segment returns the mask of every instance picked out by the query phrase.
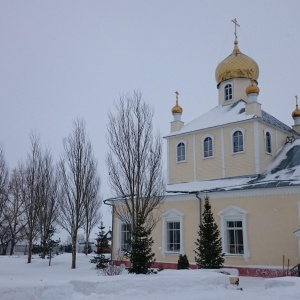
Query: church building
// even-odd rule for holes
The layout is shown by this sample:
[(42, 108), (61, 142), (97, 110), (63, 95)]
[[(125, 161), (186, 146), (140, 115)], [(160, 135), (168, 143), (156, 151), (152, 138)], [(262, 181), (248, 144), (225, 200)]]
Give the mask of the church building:
[[(165, 138), (167, 142), (167, 184), (164, 204), (160, 207), (161, 219), (153, 231), (154, 244), (152, 250), (155, 254), (156, 263), (165, 267), (176, 268), (179, 254), (186, 254), (191, 265), (195, 265), (195, 253), (198, 227), (201, 222), (205, 195), (209, 197), (215, 220), (218, 225), (222, 239), (222, 248), (225, 255), (225, 266), (239, 268), (240, 275), (257, 276), (273, 276), (280, 275), (300, 263), (300, 112), (296, 98), (296, 107), (292, 114), (294, 121), (292, 128), (283, 123), (263, 109), (259, 99), (259, 89), (258, 85), (259, 67), (256, 61), (240, 51), (236, 31), (232, 53), (217, 65), (215, 76), (218, 92), (217, 106), (193, 120), (185, 124), (183, 120), (183, 110), (180, 105), (179, 95), (176, 91), (176, 102), (173, 108), (170, 132)], [(119, 221), (114, 219), (113, 250), (113, 257), (115, 260), (128, 234), (128, 228)]]

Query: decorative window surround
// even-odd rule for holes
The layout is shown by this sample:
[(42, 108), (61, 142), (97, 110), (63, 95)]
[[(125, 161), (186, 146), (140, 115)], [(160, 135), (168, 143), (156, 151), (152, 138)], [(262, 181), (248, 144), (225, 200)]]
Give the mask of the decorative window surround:
[(259, 125), (257, 120), (256, 119), (253, 123), (254, 141), (255, 160), (255, 170), (256, 174), (260, 174), (261, 172), (261, 163), (260, 146), (260, 138), (259, 129)]
[(224, 101), (232, 100), (233, 98), (233, 85), (230, 83), (229, 83), (225, 85), (224, 90)]
[[(175, 209), (170, 209), (162, 215), (162, 247), (161, 252), (163, 256), (171, 254), (175, 254), (176, 255), (180, 254), (184, 254), (183, 232), (183, 213)], [(168, 251), (167, 248), (167, 244), (168, 240), (167, 233), (168, 222), (179, 222), (180, 224), (180, 250), (178, 251)]]
[(270, 129), (265, 129), (264, 132), (264, 139), (265, 153), (268, 154), (272, 154), (272, 135), (270, 131), (268, 130)]
[(176, 162), (179, 163), (186, 162), (187, 148), (187, 142), (185, 141), (178, 141), (178, 143), (176, 145)]
[[(237, 154), (246, 152), (245, 151), (245, 129), (241, 128), (235, 128), (235, 129), (231, 131), (231, 140), (232, 154)], [(234, 151), (234, 134), (238, 132), (241, 132), (242, 134), (242, 144), (243, 150), (239, 151)]]
[(203, 149), (202, 154), (202, 158), (204, 159), (209, 158), (213, 158), (214, 156), (214, 136), (212, 135), (206, 135), (202, 138), (201, 142), (202, 148)]
[(118, 219), (118, 244), (117, 253), (118, 255), (123, 253), (125, 252), (123, 248), (124, 248), (124, 226), (126, 226), (127, 225), (122, 222), (122, 221)]
[[(221, 228), (222, 246), (223, 252), (224, 252), (226, 256), (235, 257), (243, 257), (245, 261), (249, 261), (250, 254), (248, 245), (247, 228), (247, 212), (244, 210), (236, 206), (229, 206), (229, 207), (222, 211), (218, 213), (219, 216), (221, 220)], [(227, 236), (227, 222), (229, 221), (241, 221), (242, 223), (243, 239), (244, 253), (242, 254), (236, 254), (228, 253), (227, 248), (228, 243)]]

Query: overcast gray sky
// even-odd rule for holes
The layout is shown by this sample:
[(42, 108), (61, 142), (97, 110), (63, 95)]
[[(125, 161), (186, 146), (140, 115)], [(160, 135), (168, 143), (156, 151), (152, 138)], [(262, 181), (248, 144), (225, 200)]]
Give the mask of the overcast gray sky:
[[(89, 136), (92, 142), (102, 180), (102, 193), (105, 199), (111, 195), (107, 185), (107, 174), (104, 160), (107, 150), (105, 140), (108, 111), (113, 109), (113, 103), (123, 93), (138, 89), (143, 93), (143, 99), (155, 109), (154, 125), (164, 135), (169, 132), (169, 123), (172, 119), (171, 109), (175, 103), (175, 90), (180, 91), (179, 102), (183, 109), (182, 121), (188, 122), (218, 104), (214, 72), (218, 63), (232, 52), (234, 37), (234, 27), (231, 20), (237, 18), (240, 25), (238, 33), (240, 51), (256, 60), (260, 69), (259, 84), (260, 90), (259, 101), (264, 109), (288, 125), (293, 125), (291, 114), (295, 107), (295, 94), (300, 95), (299, 71), (300, 67), (300, 0), (222, 1), (210, 0), (206, 1), (132, 0), (82, 1), (68, 0), (46, 1), (30, 0), (10, 1), (0, 0), (0, 143), (4, 148), (10, 167), (16, 166), (18, 161), (25, 158), (29, 147), (29, 134), (32, 129), (40, 134), (43, 145), (50, 148), (56, 160), (62, 151), (62, 138), (70, 133), (73, 119), (80, 117), (85, 119)], [(104, 216), (109, 213), (105, 207)]]

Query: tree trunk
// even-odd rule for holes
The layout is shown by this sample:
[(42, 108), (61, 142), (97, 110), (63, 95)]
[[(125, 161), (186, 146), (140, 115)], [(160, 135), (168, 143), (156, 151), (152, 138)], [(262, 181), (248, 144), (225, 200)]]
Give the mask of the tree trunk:
[(88, 255), (89, 253), (89, 244), (88, 237), (86, 237), (86, 249), (85, 254)]
[(74, 235), (72, 237), (72, 262), (71, 269), (75, 269), (76, 267), (76, 245), (77, 237), (78, 236)]
[(32, 249), (33, 243), (32, 242), (32, 238), (29, 239), (28, 250), (28, 263), (31, 263), (32, 257)]
[(13, 235), (11, 242), (10, 253), (11, 257), (14, 253), (14, 249), (16, 242), (15, 243), (15, 238)]

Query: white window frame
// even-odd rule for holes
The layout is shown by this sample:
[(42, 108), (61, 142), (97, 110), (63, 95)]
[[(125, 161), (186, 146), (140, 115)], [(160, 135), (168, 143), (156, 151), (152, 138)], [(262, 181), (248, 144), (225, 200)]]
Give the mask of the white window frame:
[[(177, 163), (181, 163), (186, 162), (187, 152), (187, 142), (185, 141), (178, 141), (176, 145), (176, 161)], [(184, 159), (182, 160), (178, 160), (179, 156), (178, 158), (178, 147), (181, 143), (184, 144), (184, 151), (185, 151), (184, 155)]]
[[(268, 154), (272, 154), (272, 135), (270, 131), (271, 130), (265, 129), (264, 132), (264, 141), (265, 153)], [(270, 151), (268, 151), (267, 142), (267, 134), (269, 134), (270, 142)]]
[[(210, 135), (206, 135), (202, 138), (201, 142), (202, 148), (203, 149), (202, 152), (202, 157), (203, 159), (212, 158), (214, 157), (214, 136)], [(208, 156), (205, 156), (205, 140), (208, 138), (212, 139), (211, 140), (212, 151), (212, 155)]]
[(122, 221), (118, 219), (118, 247), (117, 252), (120, 253), (125, 253), (124, 249), (122, 249), (123, 243), (123, 234), (122, 227), (128, 224), (123, 223)]
[[(232, 154), (237, 154), (244, 153), (245, 151), (245, 129), (241, 128), (235, 128), (235, 129), (231, 131), (231, 140)], [(242, 133), (242, 137), (243, 149), (242, 151), (235, 152), (234, 149), (234, 134), (239, 131)]]
[[(247, 224), (247, 212), (244, 210), (236, 206), (229, 206), (229, 207), (225, 209), (218, 213), (219, 216), (221, 220), (221, 226), (222, 248), (224, 254), (225, 252), (225, 256), (232, 257), (243, 257), (245, 261), (248, 261), (250, 257), (249, 247), (248, 247)], [(242, 254), (238, 254), (230, 253), (227, 251), (228, 247), (227, 248), (228, 243), (227, 226), (227, 222), (230, 221), (241, 221), (242, 223), (243, 243), (244, 249), (244, 253)]]
[[(227, 82), (224, 86), (224, 90), (223, 88), (224, 94), (224, 101), (226, 102), (232, 100), (233, 100), (233, 85), (230, 81), (228, 84)], [(226, 94), (227, 90), (229, 90), (228, 93), (228, 95)], [(228, 99), (225, 98), (228, 96)], [(231, 94), (230, 92), (231, 90)]]
[[(174, 254), (176, 255), (180, 254), (184, 254), (183, 232), (183, 213), (175, 209), (170, 209), (162, 215), (162, 251), (161, 251), (163, 256), (170, 254)], [(180, 224), (180, 250), (178, 251), (169, 251), (167, 248), (168, 239), (167, 232), (167, 224), (171, 222), (179, 222)]]

